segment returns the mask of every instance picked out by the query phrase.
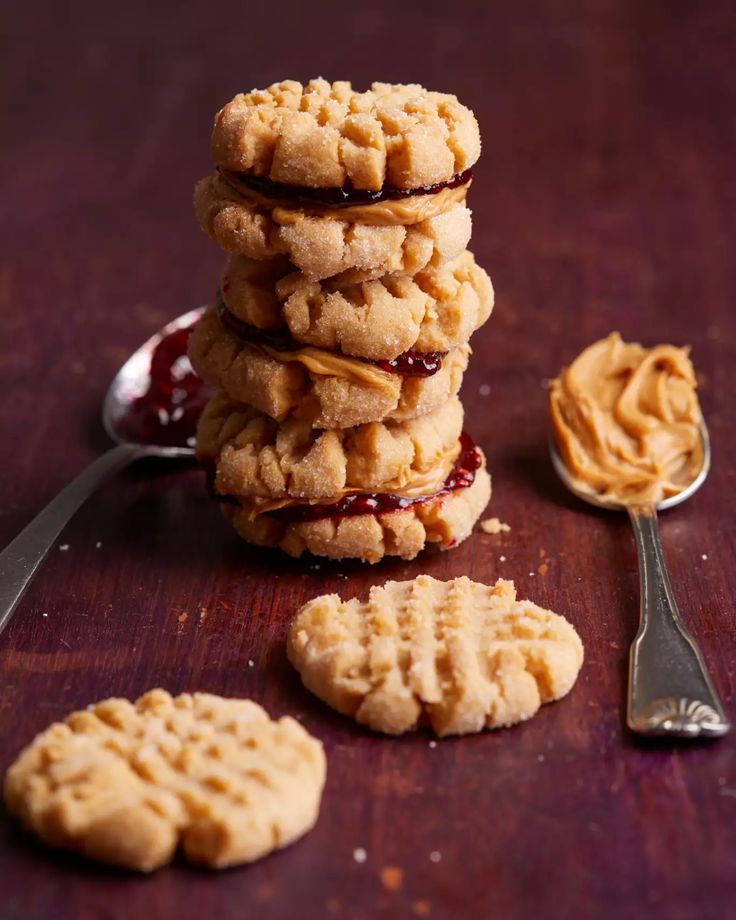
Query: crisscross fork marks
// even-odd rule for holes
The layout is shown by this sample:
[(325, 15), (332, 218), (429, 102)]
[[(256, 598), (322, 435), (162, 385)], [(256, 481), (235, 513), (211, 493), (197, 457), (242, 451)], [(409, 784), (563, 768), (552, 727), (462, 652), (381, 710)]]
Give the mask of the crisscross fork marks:
[[(509, 725), (533, 716), (541, 704), (561, 697), (571, 689), (583, 660), (582, 644), (573, 627), (563, 618), (526, 601), (517, 601), (512, 582), (500, 581), (492, 589), (463, 577), (444, 583), (423, 574), (412, 582), (392, 582), (371, 589), (368, 602), (362, 605), (353, 600), (344, 605), (336, 595), (312, 601), (300, 610), (290, 632), (289, 655), (307, 687), (336, 709), (379, 731), (397, 734), (428, 722), (439, 735), (460, 734)], [(351, 661), (350, 678), (345, 674), (344, 663)], [(338, 639), (331, 621), (340, 622)]]

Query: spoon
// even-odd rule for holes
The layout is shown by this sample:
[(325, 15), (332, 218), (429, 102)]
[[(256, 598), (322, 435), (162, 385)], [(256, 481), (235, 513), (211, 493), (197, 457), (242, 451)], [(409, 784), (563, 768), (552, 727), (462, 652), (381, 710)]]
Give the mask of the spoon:
[(550, 439), (550, 455), (556, 473), (569, 490), (584, 502), (609, 510), (627, 511), (636, 537), (641, 589), (640, 626), (630, 651), (627, 715), (627, 724), (632, 731), (641, 735), (680, 738), (717, 737), (729, 732), (730, 724), (707, 669), (701, 651), (681, 620), (667, 572), (658, 528), (657, 511), (669, 509), (685, 501), (699, 489), (708, 475), (711, 459), (710, 439), (705, 422), (700, 422), (703, 461), (697, 475), (684, 490), (655, 504), (623, 505), (606, 499), (580, 487), (572, 477), (554, 442)]
[[(182, 432), (185, 424), (192, 418), (198, 393), (193, 392), (187, 419), (181, 417), (176, 408), (169, 414), (157, 404), (146, 408), (159, 423), (137, 429), (130, 423), (133, 408), (144, 408), (145, 397), (155, 391), (156, 382), (151, 373), (157, 350), (166, 340), (178, 346), (177, 332), (185, 343), (184, 330), (192, 326), (203, 312), (204, 307), (189, 312), (170, 322), (141, 346), (120, 369), (108, 389), (102, 409), (102, 419), (105, 430), (116, 445), (96, 460), (61, 491), (21, 532), (0, 554), (0, 633), (5, 628), (27, 586), (63, 528), (83, 503), (104, 481), (136, 460), (144, 457), (191, 458), (195, 452)], [(174, 384), (188, 374), (190, 382), (195, 379), (184, 352), (185, 344), (170, 370), (170, 378)], [(197, 380), (194, 387), (199, 386), (202, 405), (204, 401), (204, 385)], [(181, 389), (171, 400), (172, 407), (183, 394)], [(190, 434), (194, 435), (194, 425), (192, 421)], [(166, 422), (170, 420), (173, 424), (167, 429)], [(173, 443), (177, 438), (185, 443)]]

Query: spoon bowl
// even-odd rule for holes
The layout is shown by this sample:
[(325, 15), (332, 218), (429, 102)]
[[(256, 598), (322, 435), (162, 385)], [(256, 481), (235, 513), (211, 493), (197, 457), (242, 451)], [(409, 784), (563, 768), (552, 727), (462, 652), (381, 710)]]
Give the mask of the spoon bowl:
[[(156, 351), (163, 342), (177, 332), (191, 328), (201, 316), (206, 308), (201, 306), (178, 317), (159, 330), (134, 352), (116, 374), (109, 387), (103, 403), (102, 420), (105, 429), (110, 438), (117, 443), (137, 447), (151, 455), (166, 457), (192, 457), (194, 452), (192, 444), (160, 444), (147, 440), (143, 442), (132, 438), (125, 425), (133, 406), (150, 392), (152, 362)], [(187, 356), (183, 354), (176, 360), (177, 374), (182, 377), (193, 372)]]
[[(548, 448), (551, 461), (557, 476), (570, 491), (584, 502), (606, 510), (628, 512), (627, 506), (598, 495), (592, 491), (580, 486), (571, 474), (557, 447), (554, 437), (550, 436)], [(676, 506), (690, 498), (704, 483), (709, 473), (711, 465), (711, 445), (709, 433), (705, 422), (702, 418), (699, 426), (702, 445), (702, 461), (700, 469), (694, 479), (680, 492), (664, 499), (654, 505), (656, 511), (667, 510)]]

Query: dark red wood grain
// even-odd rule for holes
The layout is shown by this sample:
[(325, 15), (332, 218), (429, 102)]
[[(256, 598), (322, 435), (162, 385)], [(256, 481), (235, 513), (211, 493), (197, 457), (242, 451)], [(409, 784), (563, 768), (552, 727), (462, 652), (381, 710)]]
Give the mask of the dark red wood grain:
[[(327, 745), (329, 776), (319, 824), (304, 841), (253, 866), (213, 875), (177, 865), (145, 879), (93, 867), (35, 846), (4, 815), (0, 832), (0, 915), (4, 918), (276, 918), (471, 917), (722, 918), (733, 914), (736, 895), (736, 737), (688, 747), (638, 744), (621, 724), (628, 653), (639, 611), (635, 550), (626, 521), (580, 507), (556, 484), (545, 454), (547, 427), (544, 382), (585, 345), (615, 328), (631, 339), (691, 343), (715, 450), (712, 477), (696, 499), (662, 519), (663, 540), (683, 614), (700, 641), (733, 718), (736, 633), (734, 554), (736, 476), (733, 392), (736, 361), (736, 20), (731, 3), (599, 0), (589, 2), (159, 3), (6, 4), (0, 25), (0, 544), (7, 542), (68, 480), (107, 445), (96, 416), (106, 385), (123, 358), (163, 322), (213, 296), (222, 257), (196, 226), (191, 207), (192, 184), (209, 169), (208, 136), (214, 110), (235, 92), (288, 76), (414, 81), (454, 92), (479, 115), (485, 146), (471, 195), (475, 221), (473, 247), (495, 281), (498, 306), (478, 338), (463, 391), (470, 429), (488, 454), (495, 485), (491, 511), (512, 525), (508, 535), (476, 535), (453, 553), (375, 567), (297, 562), (239, 545), (205, 494), (198, 472), (150, 461), (117, 478), (90, 500), (59, 541), (0, 640), (0, 769), (36, 732), (74, 708), (113, 694), (134, 696), (152, 686), (251, 696), (275, 715), (294, 713)], [(325, 590), (358, 595), (374, 583), (421, 573), (491, 580), (508, 574), (523, 594), (570, 617), (585, 640), (586, 662), (573, 694), (515, 729), (430, 745), (428, 734), (393, 740), (371, 735), (309, 698), (285, 660), (282, 638), (296, 606)], [(386, 866), (402, 870), (396, 891), (381, 882)]]

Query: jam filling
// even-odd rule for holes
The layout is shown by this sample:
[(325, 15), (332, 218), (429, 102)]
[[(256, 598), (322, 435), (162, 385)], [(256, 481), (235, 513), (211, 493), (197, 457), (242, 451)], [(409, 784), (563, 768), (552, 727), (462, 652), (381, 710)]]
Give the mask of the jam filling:
[(188, 339), (194, 324), (177, 330), (163, 338), (151, 355), (149, 387), (145, 392), (131, 402), (119, 424), (119, 429), (125, 438), (136, 443), (177, 447), (193, 447), (198, 418), (211, 393), (205, 382), (194, 373), (187, 357)]
[[(269, 512), (270, 516), (286, 523), (309, 522), (325, 518), (342, 518), (368, 514), (385, 514), (400, 511), (415, 505), (441, 498), (457, 490), (470, 487), (482, 462), (481, 454), (469, 434), (463, 431), (460, 437), (460, 452), (451, 471), (440, 490), (430, 495), (410, 498), (390, 493), (348, 493), (336, 502), (325, 504), (300, 503)], [(217, 493), (214, 487), (214, 469), (207, 468), (207, 482), (210, 493), (216, 500), (228, 504), (240, 504), (235, 497)]]
[(375, 203), (387, 200), (397, 200), (419, 195), (433, 195), (445, 189), (452, 189), (468, 183), (472, 177), (472, 170), (469, 169), (455, 175), (447, 181), (409, 189), (386, 185), (379, 190), (356, 189), (350, 184), (337, 188), (320, 188), (292, 185), (276, 182), (266, 178), (252, 175), (248, 173), (220, 170), (221, 174), (226, 178), (231, 177), (256, 193), (272, 199), (284, 199), (308, 205), (322, 205), (335, 208)]
[[(305, 347), (295, 340), (286, 332), (278, 330), (264, 330), (249, 324), (235, 316), (225, 305), (222, 295), (218, 293), (217, 304), (219, 319), (226, 328), (243, 341), (267, 346), (275, 350), (289, 352)], [(364, 358), (353, 358), (390, 373), (408, 377), (429, 377), (441, 370), (444, 352), (427, 352), (407, 351), (390, 360), (375, 360)]]

